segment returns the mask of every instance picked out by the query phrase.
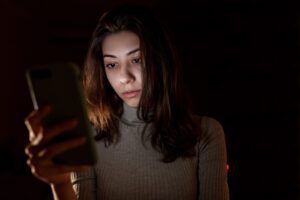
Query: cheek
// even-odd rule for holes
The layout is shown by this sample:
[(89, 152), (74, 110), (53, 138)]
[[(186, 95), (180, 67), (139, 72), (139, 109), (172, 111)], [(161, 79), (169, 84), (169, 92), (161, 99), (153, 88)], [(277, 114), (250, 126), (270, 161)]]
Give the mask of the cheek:
[(117, 78), (113, 75), (113, 73), (106, 70), (105, 71), (105, 72), (107, 79), (111, 86), (115, 89), (116, 81), (115, 79)]
[(137, 78), (138, 76), (137, 80), (138, 79), (141, 85), (143, 82), (143, 78), (142, 69), (140, 69), (137, 73)]

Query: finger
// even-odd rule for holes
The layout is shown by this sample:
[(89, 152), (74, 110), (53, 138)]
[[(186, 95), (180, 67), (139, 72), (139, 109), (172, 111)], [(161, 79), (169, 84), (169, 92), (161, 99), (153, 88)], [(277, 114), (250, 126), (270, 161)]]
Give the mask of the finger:
[(87, 170), (92, 167), (85, 165), (67, 165), (55, 164), (52, 160), (40, 158), (37, 158), (33, 159), (28, 159), (27, 161), (27, 165), (30, 167), (32, 174), (41, 179), (45, 179), (46, 180), (50, 177), (69, 173), (74, 172), (83, 172)]
[(26, 146), (24, 150), (25, 154), (30, 157), (31, 157), (31, 153), (30, 148), (31, 148), (31, 144), (30, 144)]
[(33, 145), (30, 143), (25, 149), (25, 153), (29, 158), (38, 157), (40, 151), (42, 151), (45, 147), (41, 145)]
[(42, 119), (46, 116), (48, 115), (51, 110), (51, 108), (48, 104), (47, 106), (41, 107), (41, 108), (37, 110), (33, 110), (25, 119), (25, 124), (28, 128), (28, 126), (31, 127), (36, 124), (40, 124)]
[[(78, 124), (78, 121), (74, 119), (70, 119), (72, 120), (67, 120), (63, 122), (53, 126), (46, 130), (45, 129), (45, 133), (43, 133), (42, 143), (46, 143), (55, 137), (66, 132), (70, 131), (75, 128)], [(42, 141), (38, 141), (39, 143)]]
[(65, 151), (79, 146), (85, 143), (86, 139), (87, 138), (82, 137), (72, 139), (62, 142), (55, 143), (45, 148), (45, 146), (39, 145), (28, 145), (25, 149), (25, 154), (28, 155), (29, 158), (40, 157), (46, 157), (47, 159), (51, 159), (52, 157)]
[(46, 130), (42, 130), (37, 133), (34, 138), (32, 138), (31, 142), (32, 146), (37, 146), (32, 148), (40, 149), (40, 147), (45, 145), (46, 144), (52, 139), (56, 136), (62, 134), (66, 134), (64, 133), (73, 129), (77, 126), (78, 123), (77, 120), (68, 120), (53, 126)]
[(57, 164), (55, 163), (51, 160), (43, 158), (29, 158), (28, 160), (27, 158), (26, 164), (31, 168), (42, 168), (46, 169), (47, 168), (54, 169), (56, 168), (60, 173), (64, 172), (77, 171), (77, 172), (89, 170), (88, 169), (91, 167), (87, 165), (71, 165)]
[(69, 120), (67, 121), (62, 123), (51, 128), (45, 133), (41, 132), (36, 135), (34, 139), (32, 139), (30, 144), (25, 148), (25, 154), (31, 157), (35, 156), (41, 149), (45, 148), (45, 144), (46, 144), (52, 139), (56, 136), (63, 133), (63, 132), (71, 130), (76, 127), (77, 123), (77, 121), (75, 120)]
[(30, 145), (32, 144), (28, 145), (25, 149), (25, 153), (29, 158), (38, 157), (38, 155), (37, 157), (39, 151), (41, 151), (42, 147), (38, 145)]
[(47, 159), (51, 159), (55, 156), (73, 148), (78, 147), (86, 142), (86, 138), (82, 137), (78, 137), (80, 138), (76, 138), (72, 139), (62, 142), (55, 143), (44, 149), (34, 154), (39, 157), (43, 157)]
[(43, 177), (56, 176), (65, 174), (69, 174), (73, 172), (82, 172), (86, 171), (91, 167), (87, 166), (74, 166), (62, 165), (58, 165), (50, 164), (52, 165), (40, 166), (32, 166), (30, 167), (32, 172), (35, 176), (43, 178)]
[(79, 146), (85, 143), (87, 138), (81, 137), (79, 138), (70, 139), (69, 141), (57, 143), (52, 145), (48, 148), (42, 149), (44, 150), (37, 151), (34, 146), (29, 145), (26, 149), (26, 154), (30, 156), (27, 160), (27, 164), (31, 167), (36, 166), (57, 165), (58, 164), (54, 164), (52, 158), (57, 155), (65, 151)]
[[(49, 114), (51, 110), (50, 106), (45, 106), (40, 109), (32, 111), (29, 115), (25, 120), (24, 122), (26, 126), (29, 131), (30, 134), (33, 134), (39, 132), (42, 125), (41, 120)], [(32, 137), (31, 135), (30, 137)]]
[(34, 157), (27, 159), (26, 164), (32, 169), (43, 169), (51, 167), (51, 165), (53, 165), (51, 160), (42, 158)]

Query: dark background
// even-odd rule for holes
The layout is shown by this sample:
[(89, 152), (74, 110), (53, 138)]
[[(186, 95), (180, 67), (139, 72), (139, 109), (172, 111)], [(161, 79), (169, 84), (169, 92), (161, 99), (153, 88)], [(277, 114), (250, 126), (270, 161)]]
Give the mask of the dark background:
[[(187, 1), (177, 3), (173, 1), (148, 1), (144, 0), (139, 2), (151, 8), (169, 30), (182, 59), (185, 71), (184, 76), (192, 94), (196, 113), (213, 117), (219, 120), (224, 128), (227, 142), (231, 199), (299, 199), (300, 184), (299, 177), (299, 103), (299, 16), (297, 16), (297, 6), (286, 3), (237, 2)], [(93, 29), (99, 17), (104, 11), (117, 4), (135, 1), (79, 0), (68, 1), (54, 0), (26, 0), (0, 0), (0, 21), (1, 69), (0, 88), (1, 92), (0, 105), (1, 114), (0, 139), (0, 199), (47, 199), (50, 189), (32, 176), (25, 164), (26, 159), (23, 151), (28, 135), (23, 122), (27, 114), (33, 109), (24, 76), (26, 68), (36, 65), (65, 61), (72, 61), (82, 65)]]

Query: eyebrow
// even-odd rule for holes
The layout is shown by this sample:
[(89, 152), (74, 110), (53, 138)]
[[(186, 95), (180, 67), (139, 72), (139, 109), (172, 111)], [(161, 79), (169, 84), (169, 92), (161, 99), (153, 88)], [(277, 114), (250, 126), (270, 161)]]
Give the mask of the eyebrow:
[[(129, 51), (126, 55), (128, 56), (137, 52), (138, 51), (140, 51), (140, 48), (136, 48), (136, 49)], [(107, 57), (116, 58), (116, 56), (114, 55), (108, 54), (104, 54), (103, 57)]]

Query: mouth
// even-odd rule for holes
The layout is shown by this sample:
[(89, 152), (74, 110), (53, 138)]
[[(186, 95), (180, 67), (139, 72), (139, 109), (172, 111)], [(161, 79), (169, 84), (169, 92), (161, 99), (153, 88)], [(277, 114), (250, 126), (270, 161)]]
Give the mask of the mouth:
[(127, 98), (133, 98), (139, 95), (140, 91), (141, 90), (132, 90), (124, 92), (123, 91), (122, 95)]

